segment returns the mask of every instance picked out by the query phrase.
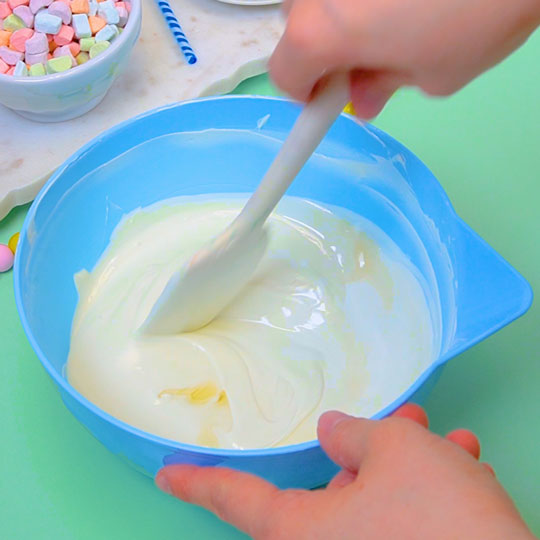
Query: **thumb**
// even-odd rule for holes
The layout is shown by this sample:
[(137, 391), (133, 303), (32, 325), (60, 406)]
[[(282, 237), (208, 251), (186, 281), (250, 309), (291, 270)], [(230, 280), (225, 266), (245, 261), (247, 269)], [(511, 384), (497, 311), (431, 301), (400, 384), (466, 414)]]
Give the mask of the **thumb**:
[(356, 418), (337, 411), (332, 411), (324, 413), (320, 418), (318, 425), (318, 435), (319, 441), (323, 449), (331, 460), (344, 469), (354, 472), (359, 470), (361, 463), (367, 452), (368, 440), (375, 426), (377, 421), (360, 418)]
[(375, 72), (356, 70), (351, 73), (351, 99), (356, 113), (360, 118), (367, 119), (375, 118), (382, 110), (395, 91), (399, 88), (400, 84), (395, 75), (390, 73)]

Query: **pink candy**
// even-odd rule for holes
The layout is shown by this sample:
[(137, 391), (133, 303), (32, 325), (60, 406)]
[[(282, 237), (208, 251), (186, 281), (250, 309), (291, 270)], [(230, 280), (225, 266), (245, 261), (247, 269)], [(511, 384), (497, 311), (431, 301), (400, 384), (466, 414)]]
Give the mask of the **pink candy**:
[(9, 65), (6, 63), (0, 58), (0, 73), (6, 73), (9, 69)]
[(30, 0), (8, 0), (9, 6), (10, 6), (12, 10), (18, 6), (23, 5), (28, 5), (29, 1)]
[(34, 32), (31, 28), (24, 28), (13, 32), (10, 38), (10, 48), (20, 52), (25, 52), (25, 46), (26, 42), (33, 36)]
[(4, 19), (9, 16), (12, 12), (12, 10), (7, 2), (4, 2), (0, 1), (0, 19)]
[(124, 27), (127, 22), (129, 15), (127, 9), (123, 7), (116, 7), (117, 11), (119, 15), (119, 26)]
[(79, 53), (80, 51), (80, 44), (77, 42), (72, 42), (67, 46), (69, 46), (71, 53), (75, 58)]
[(5, 272), (11, 269), (14, 261), (14, 257), (13, 253), (10, 248), (6, 245), (0, 243), (0, 272)]
[(13, 67), (16, 63), (24, 58), (24, 54), (21, 52), (13, 50), (3, 45), (0, 49), (0, 58), (7, 64)]
[(60, 30), (54, 37), (54, 41), (57, 45), (62, 46), (68, 45), (73, 39), (74, 35), (74, 31), (72, 27), (63, 24)]

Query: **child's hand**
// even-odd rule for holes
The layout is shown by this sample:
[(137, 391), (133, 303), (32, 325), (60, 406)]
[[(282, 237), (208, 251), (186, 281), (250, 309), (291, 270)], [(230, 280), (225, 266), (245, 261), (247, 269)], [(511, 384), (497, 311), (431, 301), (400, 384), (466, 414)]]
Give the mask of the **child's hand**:
[(488, 467), (478, 462), (479, 446), (475, 436), (464, 429), (453, 432), (445, 439), (428, 432), (426, 414), (416, 405), (406, 405), (391, 418), (379, 421), (353, 418), (337, 412), (326, 413), (320, 418), (318, 432), (320, 443), (326, 452), (342, 469), (326, 489), (317, 491), (291, 490), (281, 491), (258, 477), (224, 468), (202, 468), (194, 466), (169, 466), (159, 472), (156, 481), (159, 486), (182, 500), (201, 505), (257, 539), (333, 539), (430, 538), (443, 539), (450, 538), (533, 539), (513, 504)]
[(285, 9), (288, 13), (287, 28), (270, 61), (270, 73), (277, 85), (296, 99), (306, 100), (317, 82), (324, 73), (344, 69), (352, 72), (351, 98), (359, 116), (369, 118), (377, 115), (396, 88), (404, 85), (417, 86), (429, 94), (446, 95), (453, 93), (481, 73), (498, 62), (523, 43), (540, 22), (540, 0), (286, 0)]

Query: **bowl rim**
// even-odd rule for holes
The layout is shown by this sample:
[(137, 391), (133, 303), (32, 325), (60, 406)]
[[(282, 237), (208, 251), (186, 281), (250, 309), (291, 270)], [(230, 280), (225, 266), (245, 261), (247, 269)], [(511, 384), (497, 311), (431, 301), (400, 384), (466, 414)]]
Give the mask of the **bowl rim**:
[(111, 44), (104, 53), (75, 68), (63, 72), (52, 74), (47, 74), (39, 76), (14, 76), (0, 73), (0, 85), (18, 85), (20, 84), (30, 86), (50, 82), (52, 83), (76, 74), (82, 76), (87, 71), (96, 68), (107, 60), (111, 54), (122, 46), (136, 26), (141, 19), (142, 7), (142, 0), (128, 0), (132, 5), (132, 9), (129, 15), (128, 20), (121, 34), (114, 39)]
[[(21, 294), (21, 266), (20, 259), (22, 250), (18, 249), (15, 254), (14, 275), (15, 302), (23, 328), (32, 348), (43, 366), (59, 388), (99, 418), (126, 432), (156, 444), (169, 447), (172, 452), (182, 451), (196, 454), (227, 458), (263, 457), (285, 455), (320, 448), (318, 439), (288, 445), (258, 449), (229, 449), (205, 447), (173, 440), (153, 434), (133, 426), (113, 416), (97, 406), (77, 391), (51, 364), (35, 339), (26, 315)], [(523, 314), (532, 303), (532, 290), (526, 280), (457, 215), (445, 191), (427, 166), (410, 150), (384, 131), (347, 113), (341, 113), (341, 116), (365, 128), (373, 134), (389, 141), (412, 158), (426, 170), (432, 178), (437, 195), (445, 202), (450, 216), (464, 228), (464, 233), (468, 234), (488, 248), (510, 267), (528, 288), (528, 295), (525, 299), (521, 312), (514, 314), (469, 342), (449, 351), (443, 351), (418, 375), (410, 386), (390, 403), (368, 418), (379, 419), (386, 417), (406, 402), (426, 381), (438, 368), (443, 366), (448, 360), (482, 340)], [(50, 188), (70, 165), (94, 147), (130, 125), (150, 116), (175, 108), (194, 105), (201, 103), (249, 100), (250, 101), (279, 102), (300, 107), (299, 103), (283, 97), (248, 95), (225, 95), (198, 98), (174, 103), (147, 111), (124, 121), (106, 130), (85, 144), (63, 162), (48, 179), (32, 203), (21, 228), (19, 246), (24, 245), (27, 241), (27, 230), (35, 215), (38, 207)]]

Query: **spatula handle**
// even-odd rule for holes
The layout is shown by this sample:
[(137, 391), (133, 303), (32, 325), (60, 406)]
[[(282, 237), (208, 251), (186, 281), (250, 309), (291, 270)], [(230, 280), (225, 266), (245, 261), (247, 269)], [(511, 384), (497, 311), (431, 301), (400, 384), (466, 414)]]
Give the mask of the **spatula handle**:
[(349, 91), (349, 81), (347, 73), (339, 73), (333, 75), (324, 81), (316, 94), (303, 109), (278, 154), (267, 171), (260, 184), (236, 220), (235, 225), (248, 228), (252, 228), (262, 225), (271, 213), (301, 169), (317, 147), (348, 101)]

